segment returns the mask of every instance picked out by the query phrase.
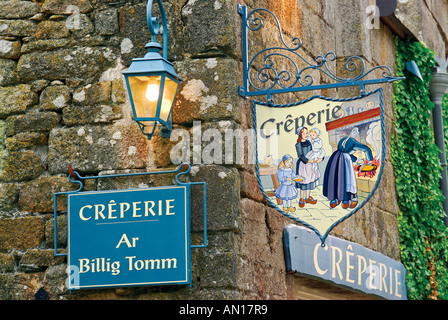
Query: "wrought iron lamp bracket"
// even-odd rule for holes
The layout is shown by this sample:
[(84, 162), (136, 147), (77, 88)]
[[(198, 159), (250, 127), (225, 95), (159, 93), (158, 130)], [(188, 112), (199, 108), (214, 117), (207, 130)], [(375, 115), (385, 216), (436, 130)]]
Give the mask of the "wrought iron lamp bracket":
[[(292, 38), (290, 46), (285, 42), (280, 23), (276, 15), (269, 10), (262, 8), (258, 8), (249, 12), (246, 6), (238, 5), (238, 11), (242, 17), (243, 80), (243, 85), (239, 87), (239, 94), (244, 97), (265, 96), (268, 104), (274, 104), (273, 95), (277, 94), (326, 89), (359, 86), (361, 95), (365, 94), (365, 86), (369, 85), (394, 82), (394, 81), (406, 79), (393, 77), (391, 69), (387, 66), (377, 66), (367, 71), (364, 59), (358, 56), (352, 56), (346, 60), (344, 72), (354, 76), (345, 78), (338, 76), (329, 64), (338, 58), (334, 52), (328, 52), (315, 58), (313, 62), (309, 62), (300, 52), (302, 45), (302, 40), (297, 37)], [(272, 16), (277, 26), (282, 46), (276, 46), (263, 49), (250, 57), (249, 34), (260, 31), (263, 27), (262, 16), (256, 13), (264, 13)], [(328, 77), (334, 83), (324, 84), (315, 84), (315, 78), (308, 72), (316, 70)], [(290, 70), (282, 69), (282, 65), (277, 65), (275, 60), (279, 58), (292, 67)], [(375, 70), (382, 70), (382, 78), (367, 79)], [(263, 62), (256, 67), (255, 60)], [(300, 68), (299, 63), (306, 67)]]
[[(148, 0), (147, 7), (147, 22), (148, 28), (152, 36), (152, 43), (156, 43), (156, 37), (159, 33), (160, 29), (160, 23), (158, 18), (152, 16), (153, 0)], [(163, 58), (167, 60), (168, 54), (168, 31), (167, 22), (165, 10), (161, 1), (162, 0), (156, 0), (157, 5), (158, 5), (162, 22), (163, 48)]]

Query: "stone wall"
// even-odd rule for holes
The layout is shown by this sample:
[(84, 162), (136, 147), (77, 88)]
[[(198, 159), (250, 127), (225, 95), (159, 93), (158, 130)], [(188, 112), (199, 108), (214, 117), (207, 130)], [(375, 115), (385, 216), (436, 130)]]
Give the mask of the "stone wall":
[[(115, 299), (123, 297), (168, 299), (179, 298), (239, 298), (237, 243), (235, 234), (240, 228), (240, 174), (237, 168), (215, 165), (193, 167), (191, 179), (208, 182), (209, 198), (209, 246), (206, 250), (193, 249), (193, 286), (189, 288), (143, 288), (96, 290), (84, 290), (71, 295), (65, 288), (66, 257), (54, 257), (54, 242), (53, 193), (77, 189), (67, 178), (69, 164), (82, 175), (100, 175), (106, 173), (155, 170), (160, 167), (174, 168), (168, 153), (174, 143), (157, 137), (149, 142), (133, 122), (130, 104), (121, 74), (135, 58), (145, 55), (144, 45), (151, 39), (146, 24), (146, 1), (49, 0), (37, 1), (0, 1), (0, 190), (0, 299), (33, 299), (40, 296), (55, 299)], [(169, 20), (169, 59), (174, 62), (178, 74), (184, 79), (174, 111), (175, 128), (190, 128), (194, 120), (200, 120), (204, 126), (219, 126), (216, 120), (225, 120), (227, 124), (240, 126), (243, 121), (241, 101), (237, 92), (239, 69), (238, 15), (235, 1), (185, 1), (163, 1)], [(102, 190), (173, 184), (173, 176), (161, 177), (155, 176), (148, 179), (117, 179), (113, 181), (93, 180), (86, 186), (86, 190)], [(66, 253), (66, 201), (61, 197), (58, 201), (58, 248)], [(201, 242), (202, 227), (195, 213), (193, 209), (193, 241)]]
[[(253, 165), (192, 162), (191, 181), (207, 181), (208, 197), (208, 248), (193, 250), (193, 287), (152, 287), (102, 290), (81, 290), (73, 295), (65, 287), (66, 258), (54, 256), (53, 193), (76, 189), (67, 179), (69, 164), (82, 175), (99, 175), (127, 170), (144, 171), (174, 168), (168, 153), (178, 140), (156, 137), (148, 142), (133, 122), (130, 105), (121, 74), (135, 58), (145, 55), (144, 45), (151, 39), (146, 24), (146, 1), (74, 0), (43, 0), (38, 2), (7, 0), (0, 3), (0, 299), (33, 299), (37, 296), (58, 299), (293, 299), (293, 277), (285, 274), (282, 239), (283, 227), (292, 222), (267, 205), (259, 189)], [(303, 40), (305, 56), (309, 58), (334, 50), (341, 58), (357, 53), (365, 58), (369, 66), (394, 64), (394, 35), (383, 25), (378, 29), (367, 32), (359, 22), (364, 11), (359, 1), (337, 0), (246, 0), (165, 0), (164, 5), (167, 12), (169, 32), (169, 57), (183, 81), (174, 108), (174, 127), (191, 133), (198, 120), (202, 129), (248, 128), (252, 126), (251, 102), (237, 95), (241, 80), (241, 19), (237, 10), (237, 2), (251, 8), (266, 7), (278, 15), (286, 37), (298, 36)], [(384, 85), (388, 148), (383, 179), (372, 200), (360, 212), (337, 227), (332, 234), (358, 243), (399, 260), (398, 234), (396, 222), (398, 211), (390, 153), (390, 136), (393, 130), (392, 85)], [(173, 177), (154, 178), (89, 181), (86, 190), (102, 190), (173, 184)], [(201, 208), (197, 208), (201, 195), (193, 191), (192, 229), (194, 243), (202, 242)], [(66, 204), (62, 198), (58, 207), (58, 249), (66, 252)], [(320, 92), (343, 97), (353, 93), (349, 90)], [(269, 38), (274, 26), (269, 26), (264, 36)], [(292, 95), (287, 95), (279, 101), (288, 101)], [(342, 60), (335, 67), (341, 70)]]

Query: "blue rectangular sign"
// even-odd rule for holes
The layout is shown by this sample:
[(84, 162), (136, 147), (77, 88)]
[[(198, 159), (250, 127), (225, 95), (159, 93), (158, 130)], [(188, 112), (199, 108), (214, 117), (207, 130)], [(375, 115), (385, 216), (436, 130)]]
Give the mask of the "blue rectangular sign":
[(76, 289), (110, 287), (191, 284), (190, 227), (190, 186), (169, 186), (156, 188), (77, 193), (68, 195), (68, 254), (69, 276), (67, 283), (68, 289)]

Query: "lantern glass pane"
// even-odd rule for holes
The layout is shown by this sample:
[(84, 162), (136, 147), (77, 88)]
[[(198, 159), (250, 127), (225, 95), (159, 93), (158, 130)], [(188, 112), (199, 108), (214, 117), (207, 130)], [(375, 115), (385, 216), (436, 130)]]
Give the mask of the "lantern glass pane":
[(139, 119), (148, 118), (154, 118), (156, 114), (159, 97), (161, 76), (135, 76), (133, 77), (129, 77), (129, 84), (134, 104), (136, 119), (134, 120), (139, 121)]
[(175, 99), (176, 93), (177, 93), (178, 83), (174, 81), (168, 77), (165, 77), (165, 82), (162, 102), (160, 114), (160, 118), (165, 121), (168, 121), (169, 116), (171, 112), (172, 106)]

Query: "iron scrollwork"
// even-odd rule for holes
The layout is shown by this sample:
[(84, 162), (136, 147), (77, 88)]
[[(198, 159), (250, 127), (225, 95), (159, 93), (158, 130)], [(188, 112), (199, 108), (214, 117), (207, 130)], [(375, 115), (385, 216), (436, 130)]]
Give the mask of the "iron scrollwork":
[[(387, 66), (378, 66), (366, 71), (366, 64), (363, 58), (354, 55), (346, 60), (344, 74), (351, 75), (345, 78), (337, 75), (332, 69), (329, 63), (337, 60), (337, 55), (331, 51), (316, 57), (312, 63), (299, 54), (302, 47), (302, 40), (297, 37), (293, 37), (289, 46), (283, 36), (280, 23), (276, 15), (267, 9), (257, 8), (247, 13), (247, 7), (240, 5), (238, 11), (242, 15), (243, 41), (243, 62), (244, 66), (243, 75), (243, 85), (239, 89), (240, 95), (248, 97), (266, 95), (268, 103), (273, 104), (272, 94), (305, 91), (354, 86), (360, 86), (361, 95), (365, 93), (365, 85), (391, 82), (403, 79), (393, 77), (391, 69)], [(249, 60), (249, 32), (256, 32), (261, 30), (265, 24), (260, 15), (256, 13), (266, 13), (273, 17), (279, 36), (282, 45), (262, 49)], [(314, 70), (327, 76), (329, 80), (335, 82), (328, 84), (315, 84), (315, 78), (310, 72)], [(377, 70), (382, 70), (382, 77), (375, 79), (367, 79), (368, 75)], [(283, 59), (282, 65), (276, 63), (277, 59)], [(289, 70), (284, 69), (285, 62), (289, 66)], [(263, 61), (256, 65), (256, 61)]]

